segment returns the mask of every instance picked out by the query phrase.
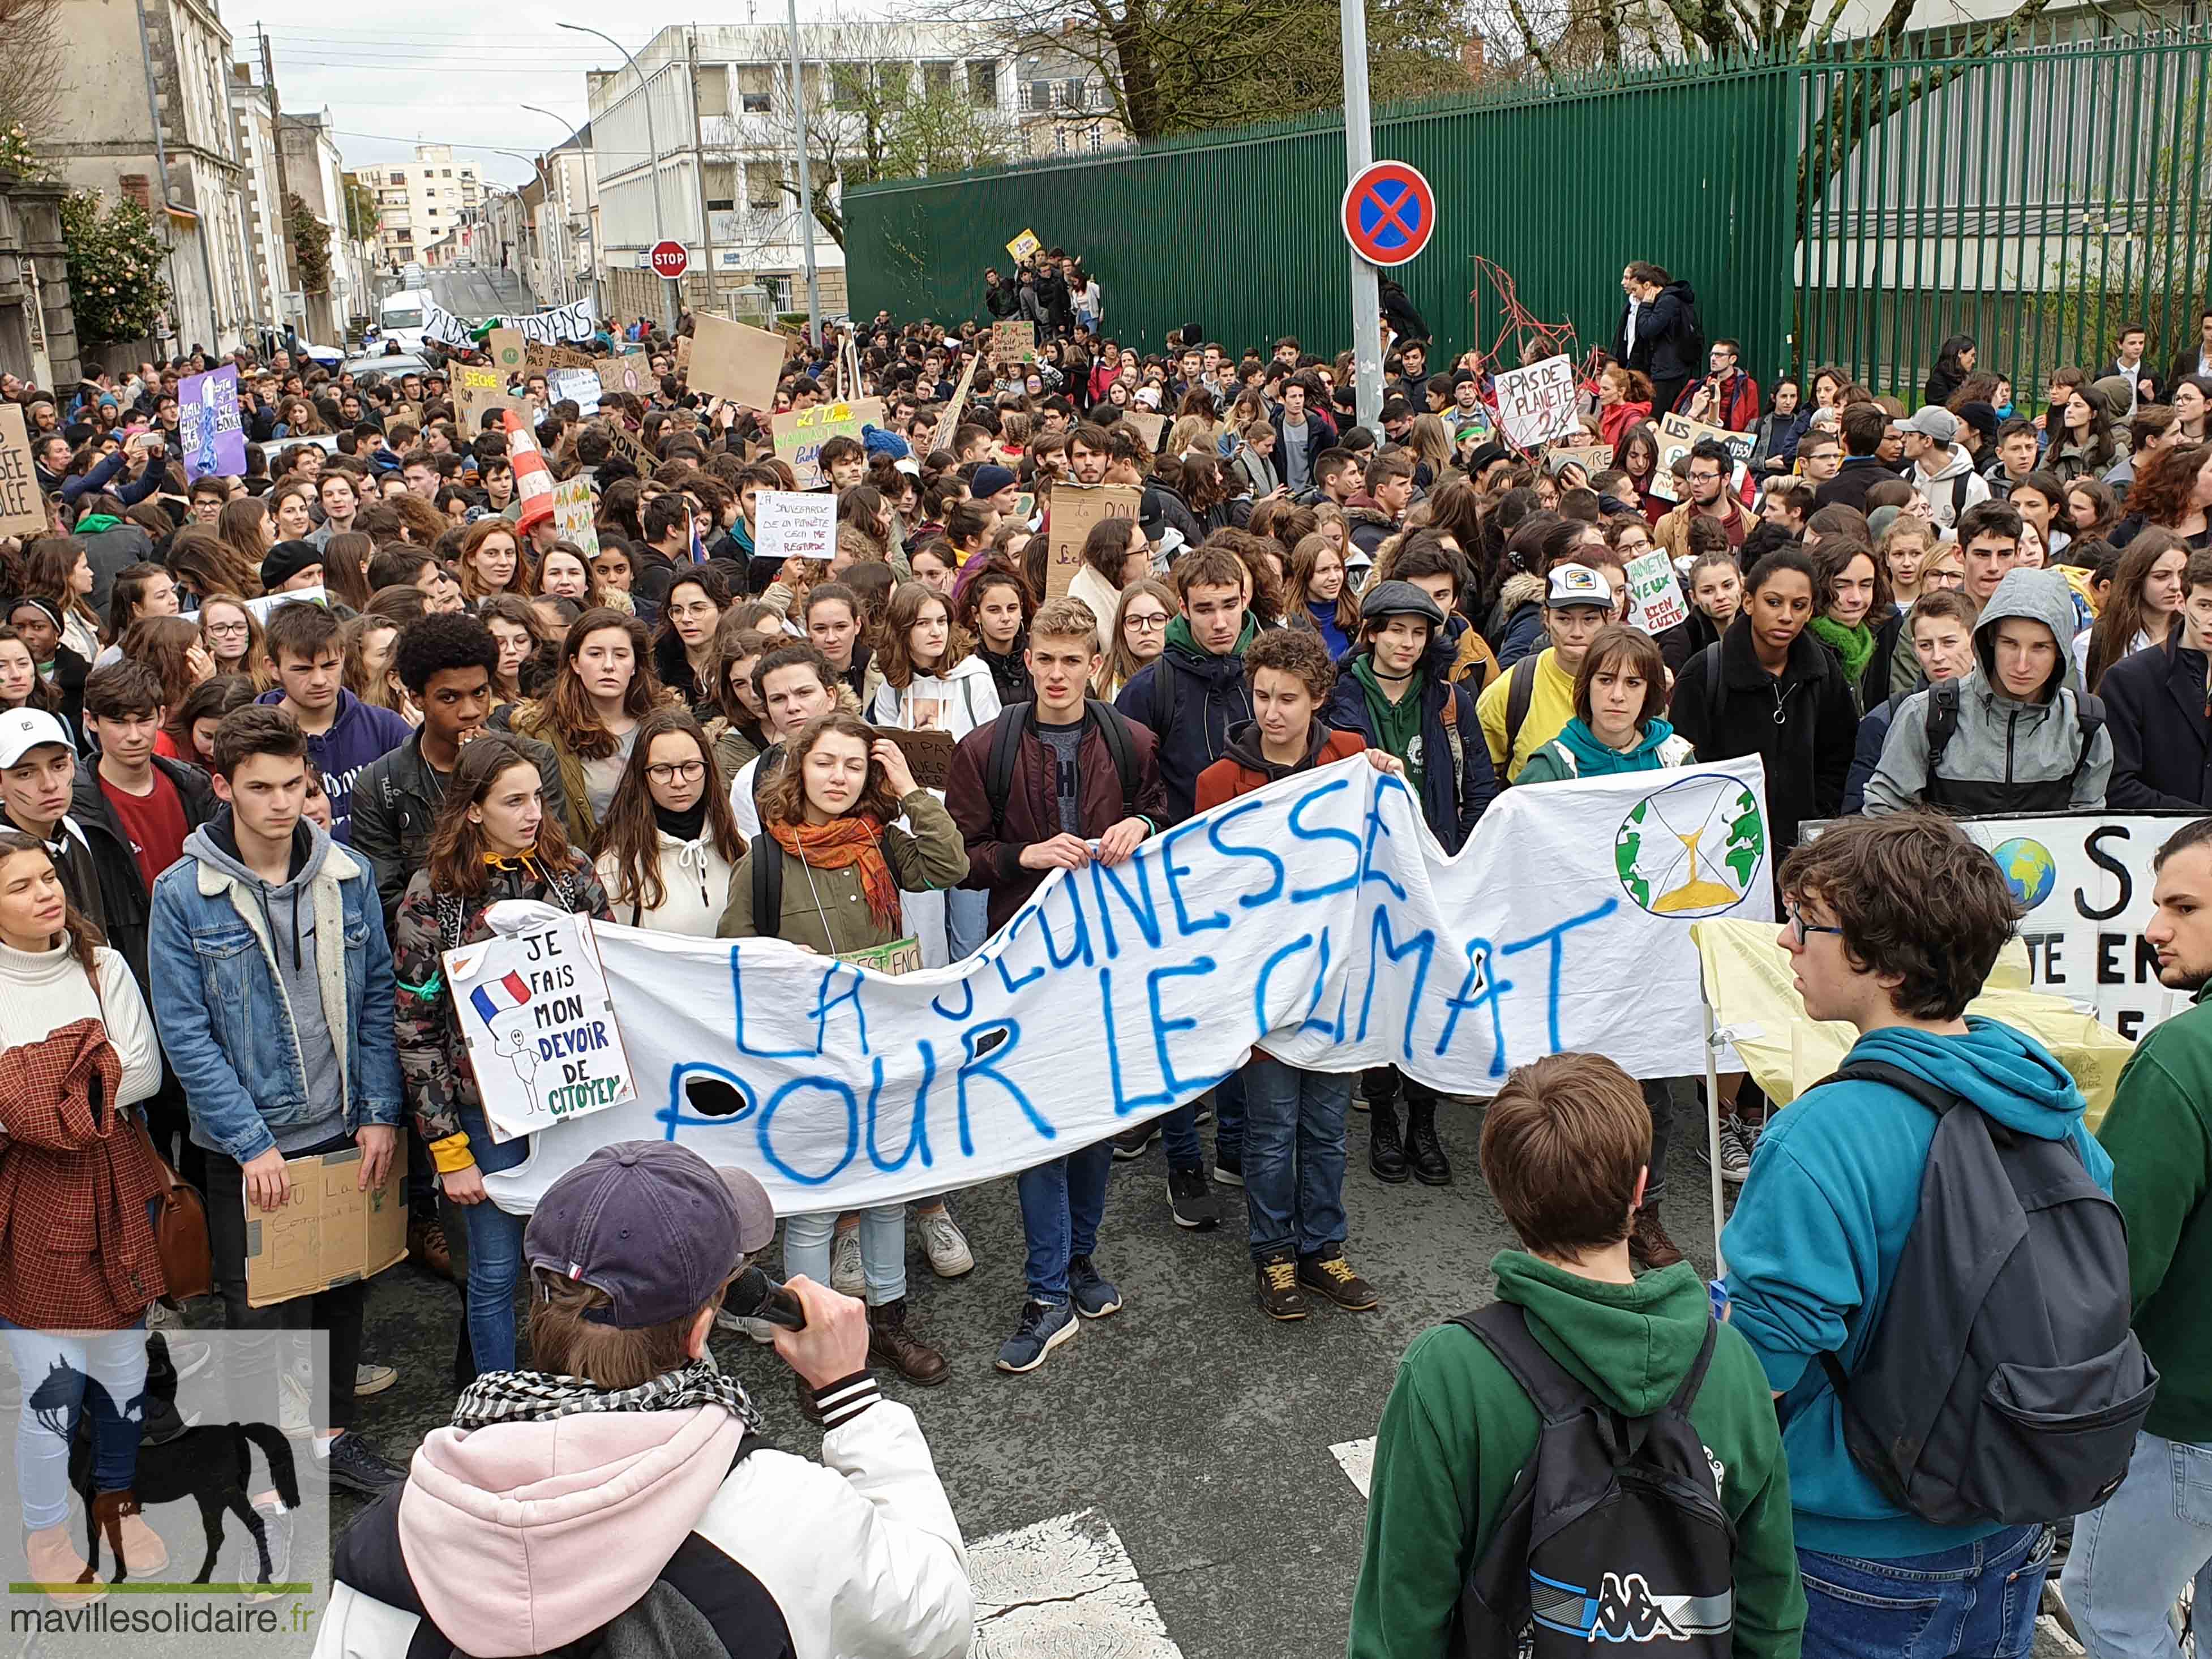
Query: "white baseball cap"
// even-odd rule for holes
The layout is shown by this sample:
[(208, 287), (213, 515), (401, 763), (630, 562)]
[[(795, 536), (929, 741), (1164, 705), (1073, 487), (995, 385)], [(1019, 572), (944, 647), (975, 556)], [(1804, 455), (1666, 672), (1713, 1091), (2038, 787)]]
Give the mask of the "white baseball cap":
[(1567, 563), (1554, 568), (1550, 575), (1546, 608), (1557, 609), (1580, 606), (1595, 606), (1611, 610), (1614, 603), (1613, 590), (1604, 577), (1595, 568), (1579, 563)]
[(15, 767), (30, 750), (44, 745), (59, 745), (75, 754), (75, 746), (66, 728), (53, 714), (27, 707), (0, 713), (0, 769)]

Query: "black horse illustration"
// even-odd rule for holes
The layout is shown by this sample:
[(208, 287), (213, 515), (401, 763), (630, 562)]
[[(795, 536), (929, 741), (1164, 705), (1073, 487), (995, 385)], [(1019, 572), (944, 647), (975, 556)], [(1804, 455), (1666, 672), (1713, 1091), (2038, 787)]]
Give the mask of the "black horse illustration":
[[(132, 1490), (141, 1509), (190, 1498), (198, 1505), (207, 1549), (193, 1583), (210, 1583), (225, 1534), (224, 1511), (235, 1513), (256, 1544), (258, 1564), (257, 1583), (270, 1583), (274, 1572), (264, 1522), (248, 1499), (252, 1449), (258, 1445), (269, 1468), (270, 1483), (288, 1510), (301, 1504), (294, 1455), (285, 1436), (272, 1424), (235, 1422), (190, 1428), (161, 1443), (141, 1441)], [(127, 1571), (119, 1545), (119, 1515), (112, 1504), (104, 1512), (94, 1490), (92, 1443), (88, 1424), (72, 1443), (70, 1476), (85, 1506), (88, 1535), (86, 1583), (96, 1581), (103, 1520), (115, 1561), (114, 1583), (126, 1582)], [(177, 1378), (163, 1352), (158, 1363), (149, 1364), (146, 1385), (125, 1408), (117, 1407), (98, 1379), (82, 1376), (85, 1418), (89, 1417), (96, 1398), (127, 1420), (140, 1421), (173, 1409)], [(52, 1433), (67, 1434), (69, 1405), (80, 1376), (64, 1360), (57, 1360), (26, 1401), (26, 1408)]]

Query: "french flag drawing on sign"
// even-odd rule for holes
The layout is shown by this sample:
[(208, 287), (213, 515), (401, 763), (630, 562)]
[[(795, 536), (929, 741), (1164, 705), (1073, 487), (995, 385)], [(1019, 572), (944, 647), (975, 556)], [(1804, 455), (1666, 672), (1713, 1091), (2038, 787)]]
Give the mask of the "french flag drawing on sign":
[(488, 1027), (499, 1014), (526, 1005), (532, 1000), (526, 981), (520, 973), (511, 971), (497, 981), (477, 987), (471, 993), (471, 1003)]

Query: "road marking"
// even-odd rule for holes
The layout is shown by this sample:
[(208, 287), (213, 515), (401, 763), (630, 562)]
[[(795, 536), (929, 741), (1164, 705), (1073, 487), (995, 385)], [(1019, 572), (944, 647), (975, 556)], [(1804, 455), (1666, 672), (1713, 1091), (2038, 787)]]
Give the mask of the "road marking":
[(1329, 1449), (1346, 1477), (1357, 1488), (1364, 1500), (1370, 1495), (1376, 1437), (1370, 1437), (1332, 1446)]
[(986, 1659), (1182, 1659), (1115, 1530), (1099, 1511), (1086, 1509), (993, 1536), (969, 1546), (969, 1567), (977, 1611), (972, 1656)]

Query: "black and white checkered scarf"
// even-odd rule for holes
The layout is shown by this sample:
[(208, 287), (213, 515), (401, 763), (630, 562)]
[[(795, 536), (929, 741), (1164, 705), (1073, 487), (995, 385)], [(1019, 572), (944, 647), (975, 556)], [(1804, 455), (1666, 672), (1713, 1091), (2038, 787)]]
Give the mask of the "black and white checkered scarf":
[(504, 1371), (483, 1374), (459, 1396), (451, 1421), (456, 1429), (472, 1430), (499, 1423), (548, 1421), (587, 1413), (628, 1413), (682, 1410), (711, 1403), (723, 1406), (753, 1433), (763, 1431), (759, 1413), (736, 1377), (720, 1371), (710, 1355), (676, 1371), (665, 1373), (636, 1388), (614, 1391), (604, 1390), (581, 1377), (532, 1371)]

